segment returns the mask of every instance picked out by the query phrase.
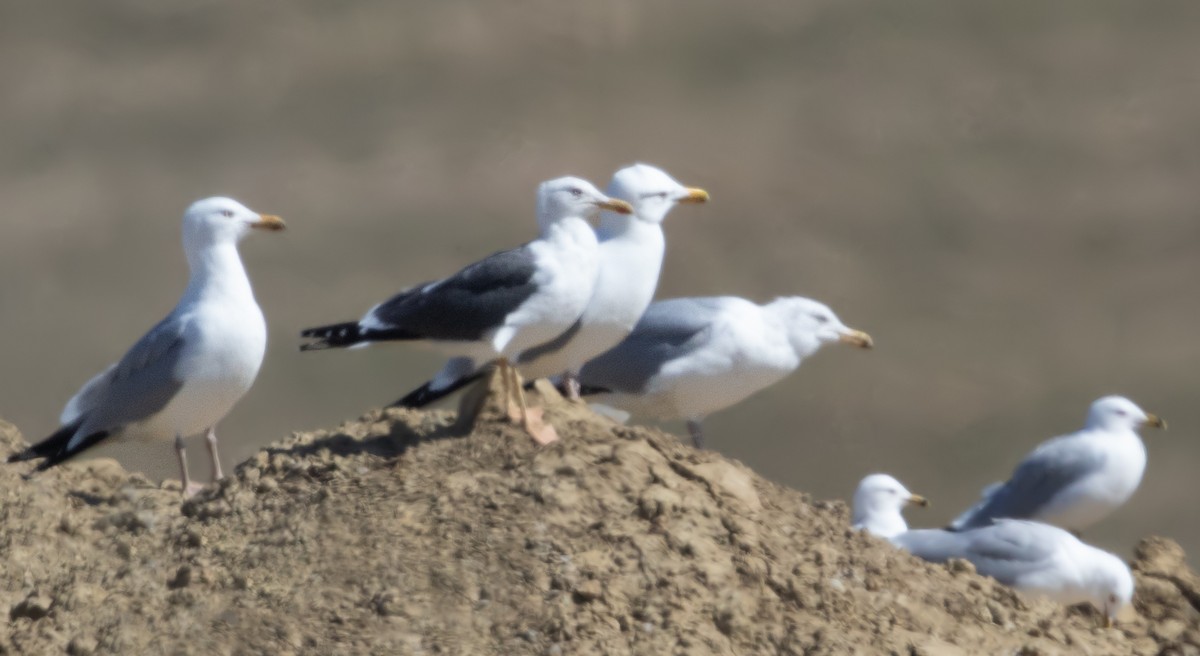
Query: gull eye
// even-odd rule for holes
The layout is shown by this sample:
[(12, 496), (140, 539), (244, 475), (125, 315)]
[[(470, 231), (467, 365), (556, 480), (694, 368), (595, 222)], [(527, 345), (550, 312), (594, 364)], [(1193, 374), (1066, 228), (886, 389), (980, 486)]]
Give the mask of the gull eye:
[(220, 211), (220, 215), (226, 218), (233, 218), (234, 214), (233, 210), (226, 209)]
[(579, 188), (576, 187), (569, 189), (570, 194), (575, 198), (579, 198), (583, 196), (583, 191)]
[(1118, 409), (1114, 411), (1117, 416), (1125, 416), (1128, 414), (1125, 410), (1121, 409)]
[(1108, 599), (1110, 603), (1114, 604), (1117, 602), (1117, 598), (1115, 594), (1110, 594)]
[(816, 319), (818, 323), (825, 324), (830, 322), (830, 318), (825, 315), (816, 315)]

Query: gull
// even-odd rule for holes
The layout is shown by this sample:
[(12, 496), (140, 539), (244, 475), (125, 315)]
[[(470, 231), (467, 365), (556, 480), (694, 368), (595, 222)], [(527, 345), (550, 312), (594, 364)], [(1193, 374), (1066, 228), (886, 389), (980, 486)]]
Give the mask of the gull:
[(302, 345), (301, 350), (353, 347), (392, 341), (425, 341), (454, 356), (499, 364), (507, 404), (515, 396), (518, 406), (509, 413), (538, 443), (550, 443), (558, 438), (553, 427), (542, 422), (539, 413), (528, 408), (513, 358), (523, 350), (548, 341), (568, 330), (582, 314), (594, 288), (598, 265), (598, 241), (588, 221), (602, 210), (631, 214), (630, 204), (604, 195), (590, 183), (577, 177), (563, 177), (540, 184), (536, 209), (541, 236), (521, 247), (493, 254), (444, 279), (418, 285), (372, 307), (361, 320), (307, 329), (300, 334), (311, 341)]
[[(578, 371), (586, 361), (608, 350), (627, 336), (651, 302), (658, 283), (665, 249), (662, 224), (670, 210), (678, 203), (705, 203), (710, 196), (702, 189), (685, 187), (661, 169), (640, 162), (615, 172), (605, 192), (609, 197), (627, 201), (633, 208), (632, 214), (609, 211), (603, 212), (596, 233), (599, 244), (599, 267), (592, 295), (579, 319), (564, 332), (553, 339), (520, 352), (515, 359), (526, 379), (534, 379), (563, 374), (568, 397), (579, 400)], [(468, 358), (453, 358), (435, 377), (393, 404), (402, 407), (424, 407), (481, 377), (475, 362)]]
[(991, 525), (959, 532), (937, 529), (912, 530), (891, 538), (893, 544), (927, 561), (939, 563), (956, 558), (970, 561), (979, 573), (1028, 594), (1045, 597), (1063, 604), (1090, 602), (1104, 614), (1106, 626), (1110, 625), (1121, 609), (1130, 604), (1134, 590), (1134, 581), (1128, 566), (1117, 556), (1084, 543), (1063, 529), (1038, 522), (1000, 518)]
[(874, 343), (868, 334), (846, 327), (828, 306), (810, 299), (795, 296), (779, 298), (762, 306), (740, 297), (699, 297), (664, 300), (651, 304), (630, 335), (615, 347), (586, 363), (580, 373), (580, 382), (589, 401), (657, 419), (685, 419), (695, 447), (703, 447), (702, 420), (710, 414), (733, 405), (784, 378), (827, 342), (842, 342), (869, 349)]
[(200, 487), (189, 478), (184, 438), (204, 431), (215, 481), (222, 477), (215, 426), (251, 387), (263, 362), (267, 338), (264, 315), (256, 302), (236, 245), (251, 229), (282, 230), (285, 224), (279, 217), (259, 214), (229, 198), (213, 197), (193, 203), (183, 216), (183, 245), (190, 271), (190, 280), (177, 306), (115, 363), (86, 383), (66, 405), (60, 416), (62, 426), (46, 439), (8, 458), (8, 462), (43, 459), (35, 471), (42, 471), (68, 460), (101, 442), (174, 439), (184, 495), (193, 494)]
[(879, 537), (887, 539), (908, 531), (907, 524), (902, 514), (903, 509), (909, 505), (928, 506), (928, 501), (920, 495), (912, 493), (894, 477), (886, 474), (872, 474), (862, 480), (856, 490), (853, 501), (852, 527), (857, 530), (864, 530)]
[(996, 518), (1033, 519), (1076, 532), (1087, 528), (1125, 503), (1137, 489), (1146, 467), (1146, 450), (1136, 430), (1141, 427), (1165, 428), (1165, 421), (1145, 412), (1130, 400), (1119, 396), (1106, 396), (1092, 403), (1083, 430), (1044, 442), (1022, 460), (1008, 481), (994, 484), (985, 489), (981, 501), (953, 521), (949, 528), (959, 530), (989, 525)]

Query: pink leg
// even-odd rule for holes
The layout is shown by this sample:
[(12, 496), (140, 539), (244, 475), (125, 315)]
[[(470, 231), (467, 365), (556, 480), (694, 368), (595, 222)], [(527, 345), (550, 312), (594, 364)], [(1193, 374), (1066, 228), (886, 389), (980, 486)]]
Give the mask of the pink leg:
[(211, 461), (212, 469), (213, 473), (212, 482), (216, 482), (224, 478), (218, 453), (218, 440), (214, 427), (209, 428), (206, 434), (206, 441)]

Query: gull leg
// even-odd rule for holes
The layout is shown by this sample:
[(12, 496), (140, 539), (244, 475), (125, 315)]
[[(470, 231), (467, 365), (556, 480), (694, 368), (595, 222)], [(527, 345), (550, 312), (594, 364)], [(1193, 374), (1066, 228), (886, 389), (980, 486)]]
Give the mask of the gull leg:
[(700, 449), (704, 448), (704, 440), (701, 422), (697, 420), (687, 420), (687, 428), (692, 439), (693, 445), (695, 448)]
[(224, 478), (218, 454), (218, 440), (214, 427), (209, 428), (206, 434), (206, 441), (211, 461), (213, 474), (212, 481), (214, 483)]
[[(501, 358), (498, 362), (500, 367), (503, 395), (503, 404), (509, 420), (513, 423), (521, 423), (524, 419), (524, 415), (521, 411), (521, 409), (513, 400), (514, 375), (513, 368), (507, 359)], [(519, 381), (516, 381), (517, 394), (520, 392), (520, 388)]]
[(562, 383), (566, 393), (567, 399), (573, 402), (578, 402), (582, 401), (581, 392), (581, 385), (576, 372), (569, 371), (564, 374)]
[(510, 374), (513, 380), (513, 386), (516, 390), (519, 407), (521, 425), (528, 434), (539, 444), (549, 444), (558, 440), (558, 436), (554, 427), (545, 423), (542, 418), (542, 410), (528, 408), (522, 385), (518, 374), (514, 368), (510, 366)]
[(181, 476), (181, 490), (184, 498), (189, 498), (201, 490), (203, 486), (198, 483), (193, 483), (190, 479), (187, 462), (186, 449), (182, 435), (177, 434), (175, 438), (175, 448), (180, 468)]

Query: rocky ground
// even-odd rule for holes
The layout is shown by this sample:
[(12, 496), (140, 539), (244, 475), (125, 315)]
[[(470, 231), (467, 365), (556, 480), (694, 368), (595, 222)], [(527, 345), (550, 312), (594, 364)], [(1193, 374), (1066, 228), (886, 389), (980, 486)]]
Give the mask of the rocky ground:
[[(81, 462), (23, 480), (24, 466), (0, 467), (0, 604), (11, 620), (0, 627), (0, 653), (41, 654), (600, 654), (1200, 654), (1200, 579), (1186, 567), (1182, 549), (1166, 538), (1148, 537), (1137, 549), (1138, 590), (1135, 607), (1112, 628), (1102, 628), (1094, 611), (1026, 599), (963, 566), (931, 566), (848, 529), (848, 507), (768, 482), (737, 462), (692, 448), (659, 431), (620, 427), (553, 398), (548, 412), (564, 439), (542, 449), (486, 409), (473, 431), (456, 424), (455, 414), (377, 410), (335, 429), (296, 434), (260, 452), (214, 489), (181, 504), (177, 486), (155, 484), (108, 461)], [(15, 428), (0, 421), (0, 450), (15, 451), (24, 440)]]

